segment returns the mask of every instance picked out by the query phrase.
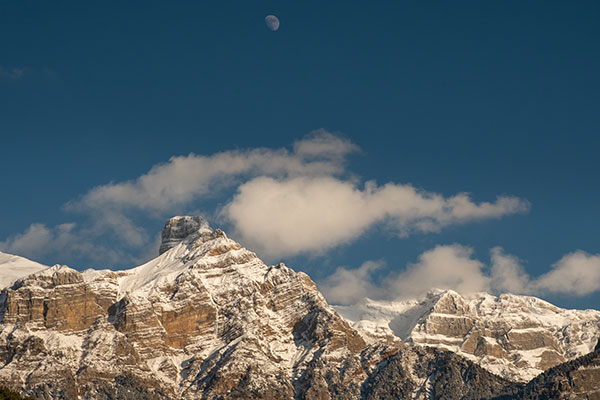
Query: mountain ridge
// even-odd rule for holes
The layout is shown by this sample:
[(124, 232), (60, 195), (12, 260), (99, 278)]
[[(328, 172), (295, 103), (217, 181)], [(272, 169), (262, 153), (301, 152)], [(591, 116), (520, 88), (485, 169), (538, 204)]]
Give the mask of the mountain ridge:
[(366, 300), (351, 306), (333, 306), (343, 317), (369, 341), (400, 339), (406, 343), (444, 348), (468, 358), (495, 374), (514, 381), (527, 382), (551, 367), (592, 352), (600, 334), (600, 310), (574, 310), (562, 309), (536, 297), (507, 294), (495, 296), (484, 293), (461, 295), (451, 290), (433, 290), (423, 300), (385, 301)]
[[(473, 399), (523, 395), (525, 384), (501, 378), (459, 354), (415, 342), (407, 343), (396, 336), (376, 337), (355, 329), (330, 306), (309, 277), (282, 264), (267, 266), (253, 253), (232, 240), (222, 230), (210, 228), (202, 217), (175, 217), (166, 222), (162, 235), (165, 246), (158, 257), (128, 271), (90, 270), (80, 272), (66, 266), (56, 265), (22, 277), (0, 293), (0, 383), (42, 399), (117, 399), (166, 398), (324, 399), (402, 398), (425, 399), (432, 397)], [(441, 312), (440, 296), (431, 306)], [(461, 301), (453, 294), (448, 295), (457, 305)]]

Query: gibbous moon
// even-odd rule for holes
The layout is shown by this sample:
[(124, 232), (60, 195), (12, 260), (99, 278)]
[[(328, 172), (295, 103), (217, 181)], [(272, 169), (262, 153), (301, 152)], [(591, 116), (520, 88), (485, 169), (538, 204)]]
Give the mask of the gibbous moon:
[(267, 15), (265, 18), (265, 22), (268, 28), (272, 31), (276, 31), (279, 29), (280, 23), (279, 19), (274, 15)]

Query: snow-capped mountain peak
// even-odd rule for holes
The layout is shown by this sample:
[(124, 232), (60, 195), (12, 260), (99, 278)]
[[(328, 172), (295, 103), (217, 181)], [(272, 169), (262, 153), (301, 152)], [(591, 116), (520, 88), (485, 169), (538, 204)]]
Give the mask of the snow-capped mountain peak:
[[(201, 217), (178, 217), (168, 220), (163, 231), (163, 251), (158, 257), (138, 267), (126, 271), (88, 270), (82, 273), (64, 266), (56, 266), (23, 279), (22, 284), (2, 291), (0, 302), (0, 382), (62, 397), (54, 391), (61, 387), (47, 387), (35, 377), (42, 376), (44, 382), (62, 381), (62, 386), (86, 394), (85, 398), (96, 398), (106, 381), (127, 373), (138, 382), (150, 382), (168, 398), (227, 398), (232, 389), (241, 385), (250, 385), (247, 392), (271, 390), (281, 393), (274, 398), (293, 398), (295, 394), (314, 389), (311, 380), (319, 379), (316, 372), (336, 371), (342, 364), (352, 378), (352, 391), (360, 391), (359, 382), (366, 377), (360, 363), (360, 352), (367, 344), (328, 304), (307, 275), (295, 272), (284, 265), (266, 266), (254, 253), (243, 248), (219, 229), (212, 230)], [(6, 353), (2, 349), (29, 349), (31, 343), (37, 347), (16, 354)], [(347, 387), (348, 383), (337, 382), (338, 387)]]
[(22, 257), (1, 252), (0, 253), (0, 289), (11, 285), (19, 279), (31, 274), (45, 270), (49, 267)]

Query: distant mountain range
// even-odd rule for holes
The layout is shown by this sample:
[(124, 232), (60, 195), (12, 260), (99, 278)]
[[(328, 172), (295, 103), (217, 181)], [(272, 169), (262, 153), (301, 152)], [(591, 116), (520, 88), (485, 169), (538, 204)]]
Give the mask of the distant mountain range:
[(330, 306), (310, 278), (281, 264), (269, 266), (218, 229), (213, 230), (202, 217), (173, 217), (164, 225), (160, 255), (142, 266), (122, 271), (98, 270), (77, 271), (65, 266), (48, 267), (16, 256), (0, 253), (0, 364), (0, 385), (40, 399), (519, 399), (600, 398), (600, 349), (596, 344), (600, 335), (600, 311), (563, 310), (535, 297), (479, 294), (463, 296), (451, 291), (431, 291), (425, 299), (397, 302), (384, 302), (367, 300), (352, 306)]
[(553, 366), (589, 353), (594, 349), (600, 335), (600, 310), (566, 310), (534, 297), (504, 294), (497, 297), (483, 293), (464, 296), (450, 290), (434, 290), (429, 293), (425, 299), (393, 302), (375, 301), (368, 299), (351, 306), (333, 306), (341, 315), (371, 343), (399, 339), (408, 344), (437, 347), (449, 350), (475, 362), (489, 371), (510, 380), (521, 382), (526, 382)]

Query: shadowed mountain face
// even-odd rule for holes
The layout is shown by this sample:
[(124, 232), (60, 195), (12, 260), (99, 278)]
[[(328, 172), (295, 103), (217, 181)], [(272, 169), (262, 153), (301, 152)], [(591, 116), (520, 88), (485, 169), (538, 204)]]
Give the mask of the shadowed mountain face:
[(475, 364), (453, 353), (437, 349), (416, 347), (411, 353), (400, 353), (388, 358), (380, 366), (365, 383), (363, 389), (364, 398), (370, 400), (394, 398), (399, 399), (410, 399), (415, 398), (430, 399), (513, 399), (521, 393), (522, 384), (511, 382), (492, 374)]
[(212, 230), (201, 217), (175, 217), (165, 224), (160, 257), (128, 271), (91, 270), (80, 272), (58, 265), (21, 278), (0, 293), (0, 384), (43, 399), (294, 399), (355, 399), (502, 398), (520, 393), (524, 386), (495, 376), (472, 362), (447, 351), (410, 346), (395, 338), (378, 341), (360, 335), (328, 304), (307, 275), (295, 272), (284, 265), (268, 266), (219, 230)]
[(555, 399), (591, 399), (595, 400), (600, 399), (600, 341), (593, 352), (577, 359), (557, 366), (550, 369), (527, 384), (524, 393), (523, 398), (528, 400)]

